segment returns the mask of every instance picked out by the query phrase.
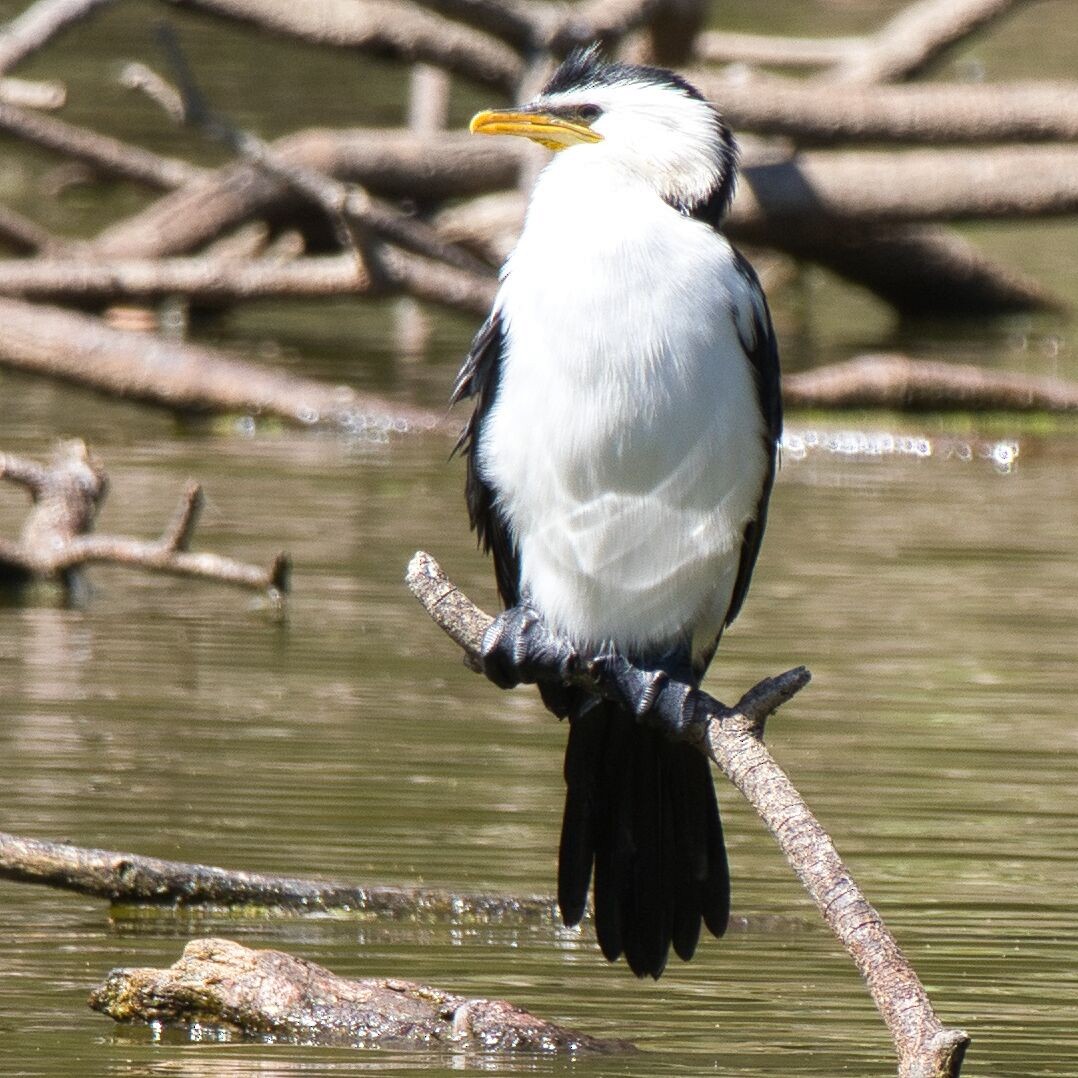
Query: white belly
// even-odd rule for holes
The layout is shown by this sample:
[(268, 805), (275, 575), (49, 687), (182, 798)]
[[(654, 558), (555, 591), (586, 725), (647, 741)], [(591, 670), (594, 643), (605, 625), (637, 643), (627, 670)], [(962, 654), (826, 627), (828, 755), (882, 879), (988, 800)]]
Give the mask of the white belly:
[(609, 641), (622, 649), (645, 650), (691, 639), (708, 645), (722, 626), (738, 569), (744, 524), (755, 514), (768, 462), (752, 373), (739, 339), (734, 313), (750, 303), (726, 241), (702, 224), (683, 218), (654, 198), (653, 219), (628, 220), (613, 196), (603, 215), (560, 220), (562, 231), (528, 226), (510, 263), (500, 298), (507, 339), (497, 397), (480, 435), (478, 461), (519, 546), (522, 587), (556, 630), (592, 647)]

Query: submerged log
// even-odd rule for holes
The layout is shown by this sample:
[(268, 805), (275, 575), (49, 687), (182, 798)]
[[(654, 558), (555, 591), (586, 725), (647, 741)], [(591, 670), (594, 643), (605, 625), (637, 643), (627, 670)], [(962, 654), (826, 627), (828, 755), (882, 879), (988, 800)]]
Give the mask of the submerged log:
[[(855, 884), (831, 840), (763, 743), (764, 725), (771, 714), (809, 682), (809, 672), (802, 667), (762, 681), (730, 709), (701, 690), (683, 687), (691, 695), (694, 717), (684, 737), (711, 758), (742, 793), (778, 841), (782, 851), (833, 933), (851, 956), (891, 1034), (898, 1055), (900, 1078), (953, 1078), (958, 1075), (970, 1037), (962, 1031), (945, 1028), (933, 1010), (925, 990), (878, 913)], [(466, 659), (475, 665), (484, 633), (492, 620), (451, 583), (431, 556), (419, 551), (407, 568), (406, 583), (434, 621), (464, 650)], [(596, 670), (584, 664), (572, 677), (573, 683), (601, 696), (608, 692)], [(551, 670), (552, 681), (566, 676), (560, 666)], [(559, 650), (555, 640), (552, 655)]]
[(188, 942), (180, 959), (167, 969), (115, 969), (90, 995), (89, 1006), (121, 1023), (141, 1022), (210, 1030), (227, 1035), (310, 1045), (369, 1047), (377, 1045), (440, 1046), (470, 1052), (614, 1053), (635, 1051), (630, 1042), (599, 1039), (546, 1021), (503, 1000), (469, 999), (441, 989), (398, 979), (347, 980), (308, 960), (273, 950), (254, 950), (228, 940), (207, 938)]
[(267, 592), (278, 598), (288, 590), (290, 564), (287, 555), (279, 553), (267, 570), (212, 553), (190, 551), (189, 547), (204, 500), (199, 484), (190, 483), (174, 517), (159, 539), (149, 541), (92, 533), (94, 522), (109, 485), (105, 470), (80, 439), (62, 443), (48, 466), (8, 454), (0, 454), (0, 478), (19, 484), (30, 493), (33, 504), (17, 541), (0, 540), (0, 585), (20, 587), (36, 579), (57, 581), (70, 593), (79, 588), (82, 568), (89, 564), (110, 564), (179, 576), (196, 577)]
[(452, 892), (429, 888), (379, 886), (247, 872), (46, 841), (0, 832), (0, 878), (17, 882), (44, 885), (104, 899), (114, 904), (156, 906), (172, 910), (220, 911), (246, 907), (284, 913), (351, 912), (397, 918), (451, 917), (460, 920), (485, 922), (505, 917), (552, 918), (553, 900), (542, 896), (512, 897)]

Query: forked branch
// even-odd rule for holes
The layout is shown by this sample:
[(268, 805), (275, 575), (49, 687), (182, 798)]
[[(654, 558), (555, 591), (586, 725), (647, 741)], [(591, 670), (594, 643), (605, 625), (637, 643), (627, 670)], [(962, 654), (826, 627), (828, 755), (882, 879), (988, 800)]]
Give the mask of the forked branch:
[[(693, 738), (737, 787), (766, 824), (827, 923), (854, 960), (892, 1036), (898, 1053), (900, 1078), (956, 1078), (970, 1037), (965, 1032), (944, 1027), (933, 1011), (926, 992), (879, 915), (856, 886), (829, 837), (763, 744), (762, 735), (767, 716), (809, 682), (809, 672), (803, 666), (760, 682), (731, 709), (701, 691), (695, 714), (705, 717)], [(409, 565), (405, 581), (435, 622), (462, 648), (473, 663), (490, 618), (451, 583), (431, 556), (419, 551)]]

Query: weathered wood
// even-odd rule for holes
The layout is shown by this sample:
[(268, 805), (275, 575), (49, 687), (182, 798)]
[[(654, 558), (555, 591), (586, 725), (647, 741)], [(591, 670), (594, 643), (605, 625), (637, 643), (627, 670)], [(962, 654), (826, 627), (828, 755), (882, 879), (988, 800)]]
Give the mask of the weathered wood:
[(922, 360), (900, 355), (864, 355), (848, 361), (783, 376), (783, 403), (793, 407), (836, 408), (880, 408), (913, 411), (963, 411), (1078, 412), (1078, 383), (1058, 378), (1033, 376), (1019, 372), (996, 371), (971, 365)]
[[(809, 682), (808, 670), (799, 668), (757, 684), (731, 709), (699, 690), (691, 690), (698, 722), (693, 724), (687, 737), (711, 758), (743, 794), (772, 833), (829, 927), (856, 963), (895, 1043), (901, 1078), (953, 1078), (958, 1075), (969, 1038), (964, 1032), (945, 1028), (934, 1013), (925, 990), (876, 911), (855, 884), (830, 839), (762, 742), (765, 722), (772, 712)], [(450, 582), (430, 554), (417, 553), (408, 567), (406, 582), (430, 616), (474, 661), (491, 618), (476, 607)], [(573, 681), (601, 694), (605, 690), (587, 672)]]
[(486, 922), (506, 918), (553, 919), (553, 899), (539, 896), (514, 897), (452, 892), (437, 889), (360, 884), (241, 871), (46, 841), (0, 832), (0, 878), (22, 883), (39, 884), (109, 900), (115, 904), (165, 907), (173, 911), (196, 910), (232, 910), (244, 907), (300, 914), (324, 912), (368, 914), (405, 919), (449, 918), (457, 921)]
[(1078, 140), (1078, 82), (1045, 82), (979, 84), (923, 83), (904, 85), (845, 86), (839, 93), (828, 83), (765, 75), (745, 77), (695, 68), (687, 76), (715, 103), (734, 130), (792, 139), (802, 145), (816, 146), (849, 143), (917, 143), (945, 145)]
[(88, 164), (101, 173), (146, 184), (151, 187), (166, 190), (188, 183), (206, 174), (207, 170), (178, 159), (164, 157), (136, 146), (53, 117), (40, 115), (0, 101), (0, 130), (51, 151)]
[(22, 586), (34, 579), (55, 580), (72, 592), (80, 585), (80, 570), (88, 564), (104, 563), (186, 577), (196, 577), (258, 590), (279, 597), (288, 591), (290, 564), (286, 555), (279, 554), (267, 570), (216, 554), (188, 550), (204, 498), (198, 484), (189, 484), (174, 518), (159, 539), (150, 541), (92, 533), (94, 522), (108, 487), (105, 469), (80, 439), (61, 443), (48, 467), (0, 452), (0, 479), (8, 479), (29, 489), (33, 503), (17, 541), (0, 541), (0, 585)]
[(0, 73), (3, 73), (51, 40), (66, 27), (89, 16), (99, 9), (110, 4), (114, 0), (38, 0), (17, 17), (0, 29)]
[(286, 0), (170, 0), (178, 7), (196, 8), (220, 16), (253, 24), (264, 30), (320, 44), (362, 51), (410, 62), (425, 62), (441, 67), (465, 79), (508, 92), (515, 86), (523, 68), (520, 58), (511, 48), (492, 37), (398, 0)]
[(596, 1038), (549, 1022), (503, 1000), (469, 999), (438, 988), (397, 979), (349, 980), (307, 960), (275, 950), (254, 950), (228, 940), (211, 938), (189, 941), (180, 959), (167, 969), (116, 969), (90, 994), (89, 1005), (119, 1022), (139, 1022), (211, 1030), (226, 1035), (303, 1044), (363, 1047), (413, 1045), (429, 1048), (441, 1046), (471, 1053), (623, 1053), (636, 1051), (630, 1042)]
[(863, 48), (855, 50), (828, 73), (828, 79), (835, 82), (864, 84), (909, 78), (921, 72), (944, 51), (1012, 11), (1027, 0), (918, 0), (902, 10), (882, 28), (868, 39)]
[(0, 299), (0, 365), (53, 377), (107, 394), (191, 413), (231, 412), (278, 419), (297, 426), (326, 425), (357, 433), (382, 434), (392, 431), (432, 430), (445, 421), (441, 412), (397, 402), (266, 367), (213, 348), (111, 327), (91, 316), (15, 299)]

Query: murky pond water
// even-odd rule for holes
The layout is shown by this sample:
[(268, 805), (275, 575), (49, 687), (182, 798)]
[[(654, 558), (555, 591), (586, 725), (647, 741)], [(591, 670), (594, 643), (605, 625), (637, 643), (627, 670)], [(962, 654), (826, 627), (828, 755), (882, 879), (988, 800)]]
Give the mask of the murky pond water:
[[(287, 548), (297, 567), (285, 618), (239, 592), (105, 569), (93, 571), (94, 594), (71, 610), (46, 593), (0, 607), (0, 830), (255, 870), (514, 893), (550, 892), (561, 808), (564, 731), (526, 690), (503, 695), (469, 672), (401, 584), (412, 551), (429, 548), (473, 597), (494, 605), (490, 572), (467, 533), (459, 467), (438, 435), (374, 444), (321, 433), (247, 432), (228, 422), (184, 426), (161, 414), (8, 374), (0, 376), (0, 449), (42, 456), (61, 433), (85, 436), (108, 466), (113, 489), (99, 528), (148, 536), (159, 532), (189, 475), (204, 481), (209, 497), (198, 544), (260, 562)], [(965, 1073), (993, 1078), (1078, 1075), (1078, 735), (1074, 721), (1078, 437), (1071, 427), (1040, 433), (997, 419), (971, 435), (948, 421), (795, 417), (762, 559), (746, 611), (724, 642), (708, 687), (730, 698), (764, 674), (806, 662), (815, 683), (772, 721), (768, 740), (909, 954), (944, 1019), (975, 1036)], [(616, 1076), (893, 1074), (889, 1041), (859, 981), (752, 813), (721, 783), (740, 927), (649, 984), (603, 962), (589, 936), (543, 924), (474, 925), (337, 920), (111, 920), (103, 903), (0, 882), (0, 1073), (7, 1075), (276, 1075), (480, 1071)], [(86, 1009), (86, 992), (114, 965), (168, 965), (191, 936), (215, 933), (292, 951), (351, 976), (396, 975), (473, 995), (501, 996), (592, 1033), (634, 1039), (647, 1053), (622, 1059), (468, 1058), (447, 1052), (348, 1051), (205, 1042), (116, 1025)], [(848, 291), (813, 283), (777, 304), (795, 362), (891, 345), (1078, 377), (1072, 327), (1046, 318), (976, 328), (900, 327)], [(408, 399), (442, 401), (471, 327), (441, 318), (423, 359), (396, 362), (388, 342), (394, 312), (339, 303), (243, 312), (213, 332), (284, 341), (286, 361)], [(120, 55), (145, 55), (143, 8), (129, 3), (66, 39), (55, 54), (86, 93)], [(989, 243), (1078, 298), (1072, 228), (992, 232)], [(281, 87), (270, 87), (281, 131), (292, 123), (355, 119), (329, 88), (346, 66), (311, 52), (323, 98), (303, 116)], [(924, 434), (932, 452), (857, 453), (855, 440), (828, 437), (843, 426)], [(108, 100), (116, 128), (168, 145), (157, 119)], [(71, 196), (64, 227), (136, 195), (104, 191)], [(1059, 24), (1052, 50), (1074, 57), (1070, 0), (1032, 6)], [(236, 41), (205, 20), (186, 20), (208, 57)], [(22, 494), (0, 486), (0, 534), (10, 534), (22, 517)], [(212, 68), (222, 87), (248, 84), (243, 51)], [(380, 84), (361, 101), (366, 118), (392, 119)], [(849, 5), (864, 26), (899, 4)], [(4, 176), (35, 176), (45, 163), (14, 158)], [(1012, 34), (1031, 41), (1034, 22), (1022, 15)], [(831, 20), (817, 29), (846, 26), (831, 7), (811, 5)], [(1010, 469), (1000, 462), (1012, 440), (1021, 451)], [(83, 96), (78, 119), (101, 120)], [(798, 5), (774, 5), (790, 22)]]

